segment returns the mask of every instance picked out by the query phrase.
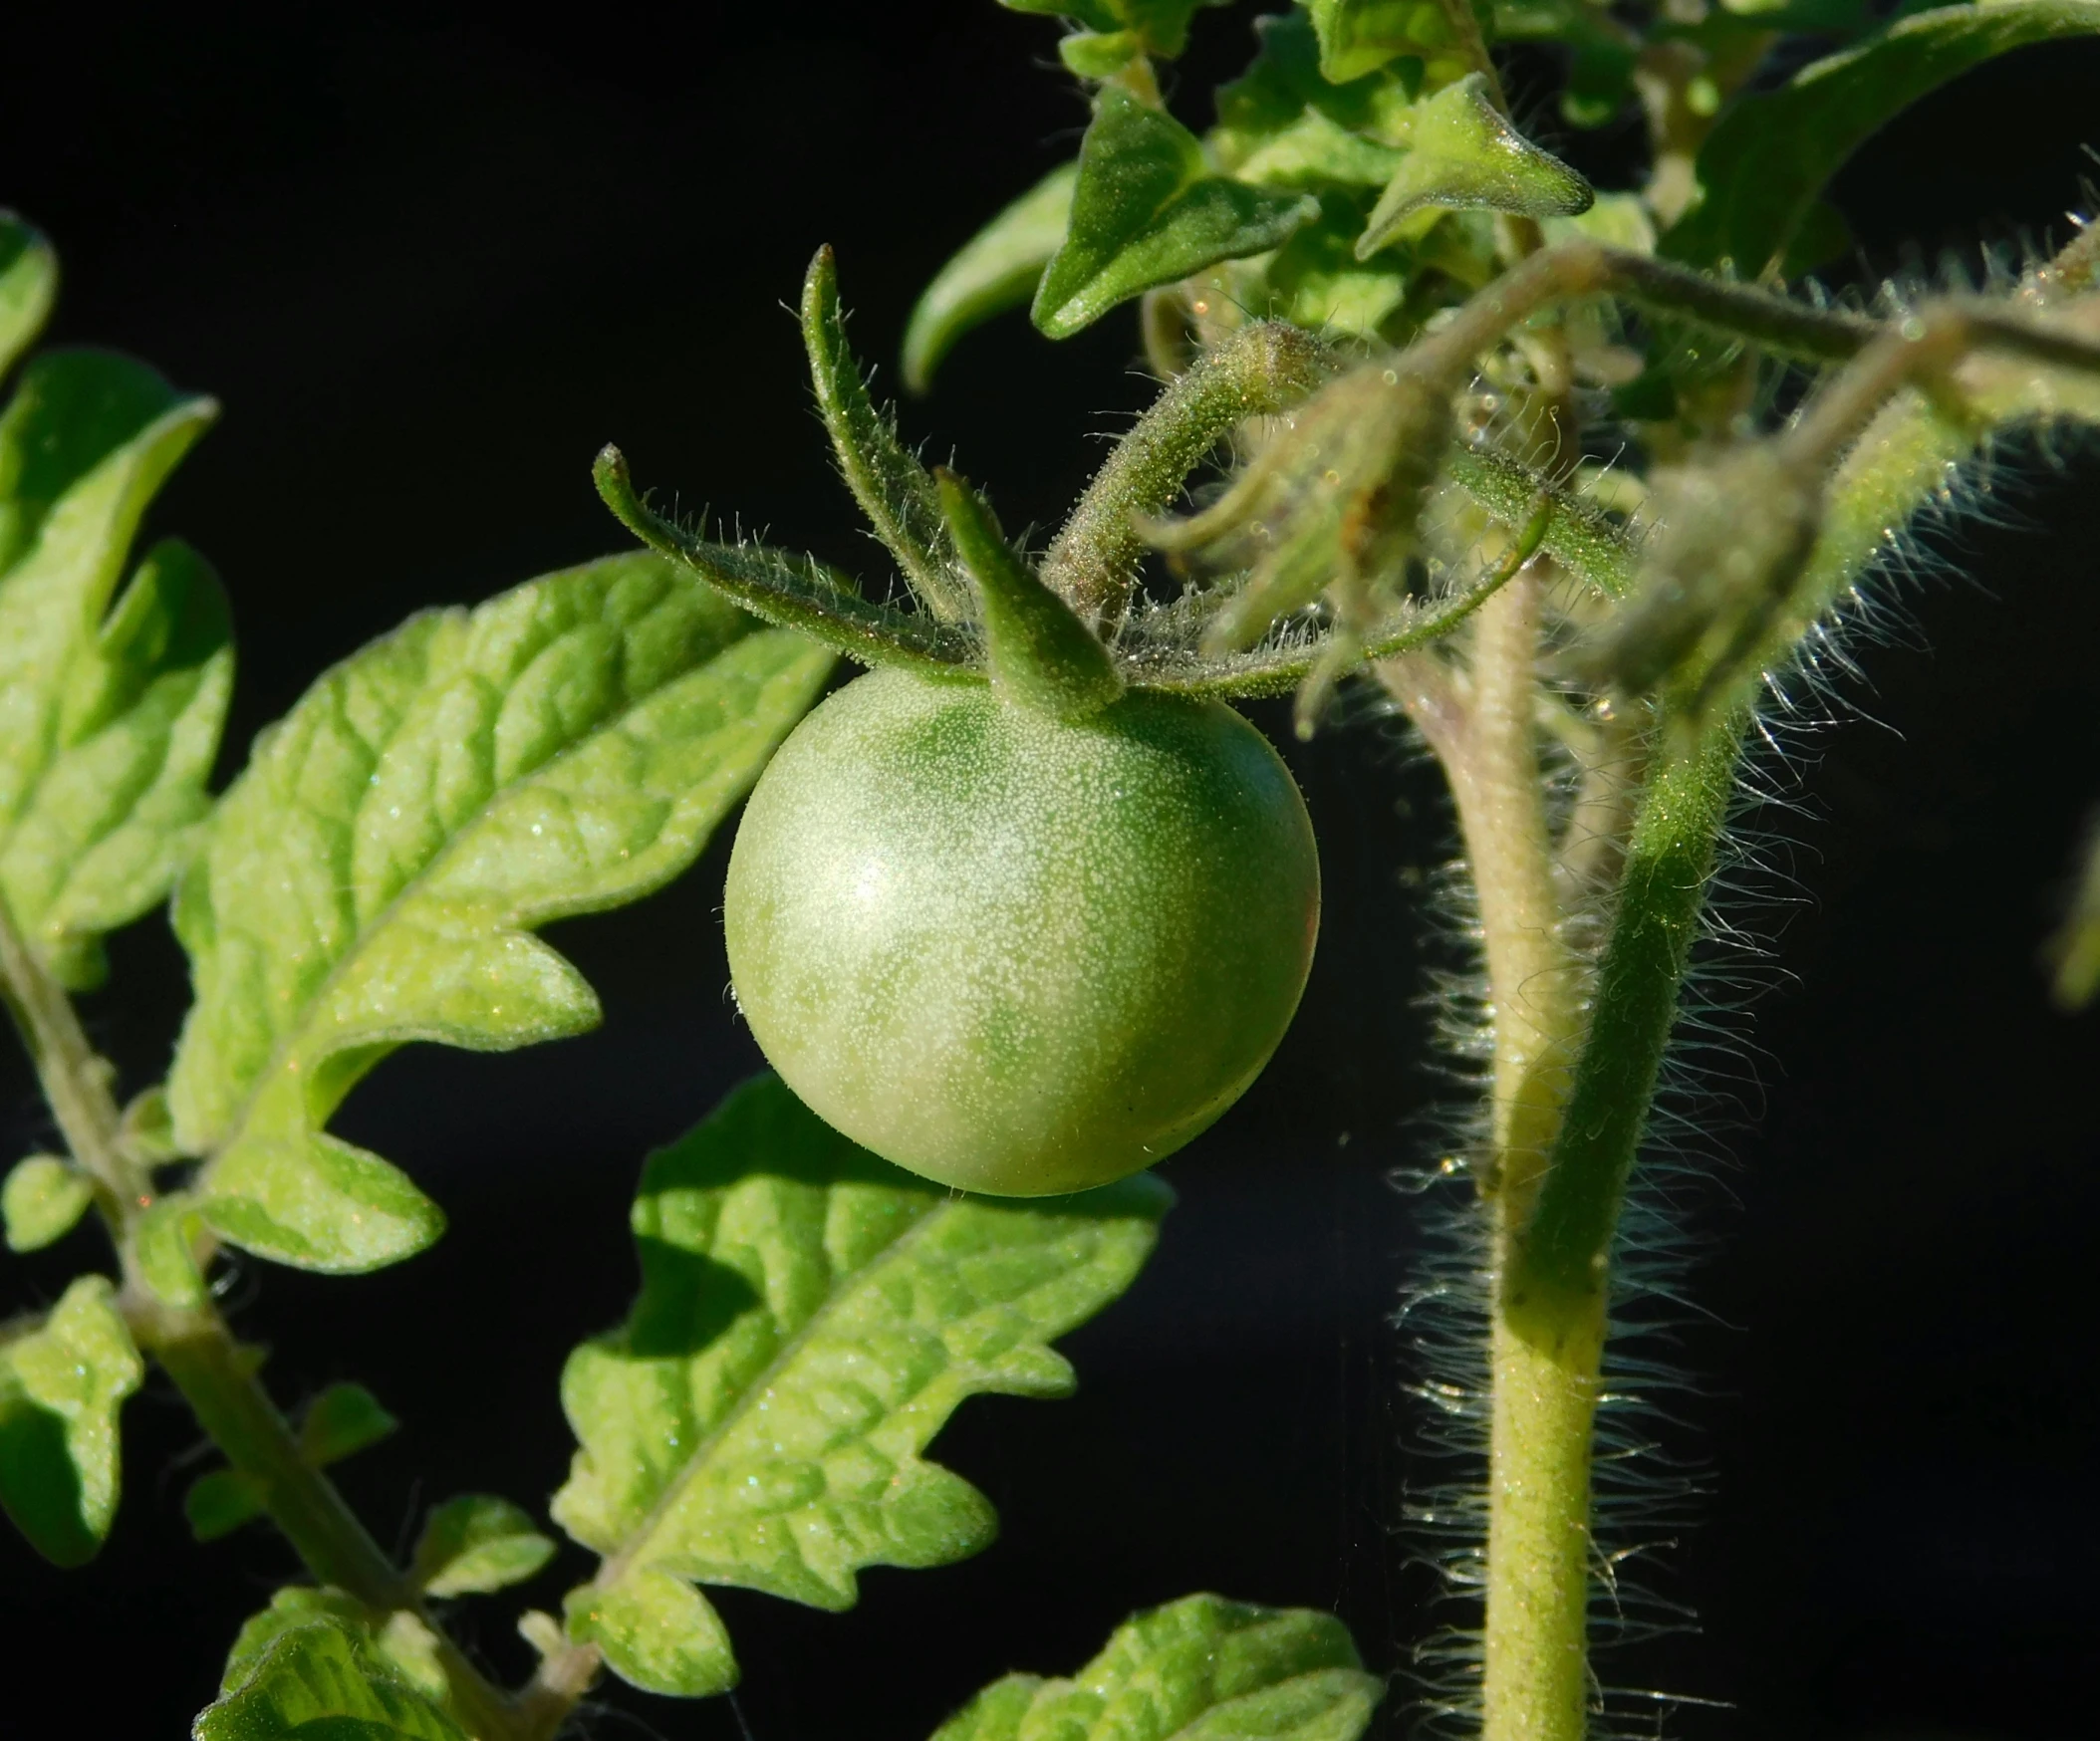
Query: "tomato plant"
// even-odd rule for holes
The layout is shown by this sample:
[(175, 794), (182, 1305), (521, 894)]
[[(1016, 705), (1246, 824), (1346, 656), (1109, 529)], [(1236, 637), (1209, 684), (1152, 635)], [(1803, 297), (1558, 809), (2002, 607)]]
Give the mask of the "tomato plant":
[(1070, 724), (999, 699), (989, 691), (878, 671), (840, 691), (803, 720), (767, 766), (740, 826), (726, 883), (725, 925), (737, 998), (769, 1060), (807, 1105), (857, 1141), (914, 1171), (961, 1188), (1026, 1196), (1087, 1189), (1166, 1158), (1213, 1122), (1249, 1085), (1279, 1043), (1304, 986), (1317, 926), (1320, 882), (1310, 823), (1289, 772), (1250, 725), (1224, 705), (1138, 693)]
[[(202, 554), (140, 528), (218, 406), (115, 353), (37, 346), (57, 290), (55, 251), (27, 221), (0, 217), (0, 989), (42, 1087), (49, 1127), (0, 1192), (10, 1247), (43, 1256), (0, 1340), (0, 1507), (45, 1561), (77, 1568), (113, 1538), (146, 1384), (196, 1425), (178, 1508), (199, 1543), (269, 1524), (301, 1570), (219, 1639), (200, 1741), (356, 1733), (376, 1741), (543, 1741), (589, 1722), (595, 1696), (723, 1699), (753, 1656), (743, 1592), (831, 1615), (859, 1603), (864, 1572), (947, 1566), (994, 1541), (993, 1504), (928, 1448), (970, 1396), (1057, 1397), (1075, 1380), (1056, 1343), (1132, 1285), (1174, 1199), (1148, 1169), (1218, 1119), (1273, 1055), (1305, 984), (1320, 904), (1320, 863), (1296, 788), (1238, 703), (1283, 698), (1301, 739), (1384, 721), (1440, 779), (1457, 849), (1433, 919), (1464, 969), (1436, 992), (1450, 1073), (1471, 1097), (1427, 1175), (1434, 1239), (1409, 1301), (1433, 1442), (1377, 1516), (1434, 1559), (1456, 1624), (1421, 1623), (1408, 1687), (1372, 1671), (1334, 1614), (1193, 1594), (1132, 1615), (1093, 1660), (1042, 1647), (1067, 1676), (944, 1674), (939, 1741), (1195, 1737), (1353, 1741), (1375, 1720), (1515, 1741), (1585, 1741), (1659, 1701), (1616, 1688), (1595, 1652), (1642, 1622), (1643, 1502), (1697, 1485), (1646, 1466), (1626, 1415), (1678, 1376), (1628, 1347), (1678, 1295), (1663, 1150), (1684, 1011), (1728, 972), (1730, 820), (1928, 515), (1956, 504), (1993, 456), (2100, 422), (2100, 230), (2087, 226), (1971, 282), (1829, 286), (1846, 253), (1833, 182), (1860, 142), (1922, 98), (2010, 49), (2100, 36), (2094, 0), (1941, 6), (1517, 7), (1321, 0), (1256, 20), (1252, 61), (1201, 111), (1195, 74), (1229, 25), (1195, 0), (1009, 0), (1009, 11), (1062, 17), (1084, 135), (939, 270), (894, 336), (913, 391), (946, 390), (1009, 311), (1061, 344), (1128, 310), (1155, 390), (1048, 538), (1009, 535), (978, 488), (909, 446), (850, 349), (831, 250), (807, 269), (800, 332), (832, 456), (895, 573), (875, 581), (675, 511), (609, 446), (592, 475), (635, 547), (409, 620), (326, 670), (220, 779), (235, 660), (228, 597)], [(375, 1535), (347, 1463), (399, 1425), (361, 1381), (311, 1388), (254, 1335), (264, 1265), (335, 1281), (418, 1259), (446, 1230), (437, 1187), (349, 1098), (411, 1042), (491, 1054), (583, 1033), (604, 1014), (584, 970), (543, 934), (683, 877), (748, 795), (723, 896), (737, 996), (774, 1065), (647, 1159), (630, 1214), (641, 1283), (625, 1320), (574, 1345), (559, 1378), (568, 1475), (414, 1493), (412, 1538)], [(166, 1057), (123, 1080), (99, 1052), (110, 939), (166, 902), (191, 993)], [(2091, 870), (2049, 951), (2058, 1001), (2076, 1008), (2100, 986), (2100, 870)], [(507, 1593), (529, 1662), (487, 1652), (479, 1606)]]

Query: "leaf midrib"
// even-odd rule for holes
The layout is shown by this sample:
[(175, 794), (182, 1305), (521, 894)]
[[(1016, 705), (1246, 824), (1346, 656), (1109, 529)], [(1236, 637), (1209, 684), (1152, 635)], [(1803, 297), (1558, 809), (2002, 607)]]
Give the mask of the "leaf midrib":
[[(537, 766), (525, 779), (498, 786), (420, 870), (406, 880), (341, 954), (301, 1010), (298, 1022), (274, 1046), (244, 1094), (222, 1139), (211, 1147), (197, 1184), (208, 1195), (212, 1173), (220, 1159), (244, 1140), (255, 1109), (270, 1085), (282, 1076), (287, 1059), (298, 1054), (298, 1043), (311, 1032), (312, 1013), (324, 1007), (352, 964), (394, 919), (401, 905), (422, 888), (502, 800), (555, 768), (675, 685), (712, 666), (727, 651), (765, 628), (752, 628), (716, 649), (709, 657), (604, 720), (594, 729)], [(388, 1043), (370, 1037), (345, 1041), (324, 1051), (316, 1065), (356, 1046)], [(514, 916), (499, 922), (496, 928), (530, 932), (533, 926)], [(470, 625), (473, 612), (461, 609), (460, 620)], [(419, 685), (415, 699), (419, 702), (432, 690)], [(325, 1118), (309, 1126), (316, 1131), (326, 1122)], [(397, 729), (387, 741), (390, 748), (398, 735)], [(464, 673), (456, 670), (448, 682)]]

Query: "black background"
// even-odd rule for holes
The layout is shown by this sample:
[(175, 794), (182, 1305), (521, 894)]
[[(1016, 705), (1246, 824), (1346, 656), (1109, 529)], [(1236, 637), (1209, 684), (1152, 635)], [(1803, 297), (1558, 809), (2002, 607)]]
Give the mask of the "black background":
[[(324, 666), (425, 603), (470, 600), (624, 542), (589, 490), (590, 454), (617, 437), (640, 475), (875, 577), (884, 572), (828, 471), (784, 302), (818, 242), (835, 244), (860, 346), (887, 362), (917, 287), (978, 221), (1071, 149), (1084, 116), (1043, 24), (970, 0), (575, 10), (543, 23), (430, 8), (68, 9), (8, 22), (0, 195), (54, 235), (68, 275), (53, 338), (127, 348), (228, 407), (152, 514), (213, 556), (233, 595), (243, 656), (226, 764)], [(1905, 615), (1844, 691), (1864, 711), (1766, 767), (1796, 808), (1760, 817), (1771, 871), (1736, 912), (1777, 945), (1749, 1043), (1712, 1066), (1739, 1102), (1685, 1220), (1698, 1259), (1676, 1355), (1697, 1381), (1659, 1429), (1674, 1454), (1707, 1459), (1703, 1518), (1650, 1576), (1706, 1626), (1605, 1660), (1607, 1680), (1718, 1700), (1670, 1719), (1683, 1735), (2091, 1734), (2100, 1422), (2090, 1329), (2096, 1265), (2096, 1022), (2050, 1013), (2035, 958), (2100, 780), (2096, 464), (2009, 452), (1935, 572), (1879, 589)], [(1418, 886), (1451, 845), (1437, 785), (1392, 724), (1360, 712), (1293, 757), (1322, 833), (1329, 914), (1308, 1003), (1265, 1081), (1168, 1172), (1182, 1197), (1156, 1261), (1127, 1299), (1066, 1343), (1083, 1378), (1072, 1402), (970, 1401), (935, 1447), (998, 1503), (1004, 1539), (975, 1563), (930, 1574), (873, 1572), (845, 1617), (724, 1593), (746, 1679), (735, 1710), (609, 1691), (601, 1733), (911, 1738), (1007, 1667), (1069, 1672), (1129, 1610), (1194, 1590), (1340, 1608), (1375, 1668), (1403, 1667), (1432, 1587), (1397, 1527), (1411, 1456), (1404, 1339), (1388, 1323), (1425, 1215), (1387, 1176), (1436, 1152), (1422, 974), (1446, 956)], [(407, 1424), (342, 1476), (382, 1540), (409, 1540), (420, 1506), (467, 1488), (538, 1502), (561, 1481), (570, 1447), (554, 1395), (564, 1352), (622, 1315), (635, 1278), (624, 1213), (641, 1154), (698, 1118), (759, 1059), (728, 1009), (715, 910), (727, 832), (691, 874), (644, 907), (555, 929), (605, 996), (605, 1029), (552, 1051), (494, 1059), (412, 1048), (358, 1091), (336, 1127), (406, 1165), (453, 1217), (438, 1248), (377, 1278), (332, 1281), (250, 1266), (233, 1301), (286, 1403), (344, 1376), (368, 1381)], [(160, 1380), (127, 1408), (126, 1502), (98, 1564), (60, 1575), (0, 1537), (0, 1732), (173, 1737), (210, 1695), (227, 1639), (293, 1567), (264, 1531), (196, 1549), (179, 1519), (195, 1431)], [(2056, 228), (2100, 127), (2100, 54), (2092, 43), (2025, 51), (1929, 102), (1866, 147), (1837, 186), (1872, 274)], [(904, 423), (989, 485), (1009, 524), (1052, 525), (1108, 433), (1147, 398), (1126, 318), (1054, 348), (1011, 319), (970, 339)], [(116, 976), (86, 1014), (133, 1090), (158, 1076), (186, 993), (180, 957), (157, 917), (116, 940)], [(1199, 19), (1182, 114), (1245, 58), (1245, 6)], [(97, 1254), (92, 1230), (6, 1270), (6, 1309), (44, 1303)], [(505, 1673), (524, 1667), (503, 1601), (466, 1604), (460, 1627)], [(50, 1137), (26, 1070), (10, 1059), (0, 1098), (17, 1151)], [(1558, 141), (1607, 181), (1630, 157), (1624, 131)], [(528, 1595), (549, 1608), (588, 1563), (573, 1550)], [(1550, 114), (1535, 66), (1515, 80), (1527, 114)]]

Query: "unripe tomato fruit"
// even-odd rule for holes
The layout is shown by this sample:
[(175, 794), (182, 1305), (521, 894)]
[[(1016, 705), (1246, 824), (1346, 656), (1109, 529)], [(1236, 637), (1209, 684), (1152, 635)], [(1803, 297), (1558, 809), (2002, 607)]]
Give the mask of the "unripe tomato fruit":
[(961, 1188), (1020, 1197), (1073, 1191), (1115, 1180), (1173, 1152), (1212, 1123), (1252, 1083), (1287, 1029), (1307, 978), (1319, 917), (1319, 869), (1309, 818), (1290, 774), (1262, 736), (1225, 705), (1137, 691), (1075, 725), (998, 700), (989, 689), (878, 670), (839, 690), (803, 720), (775, 755), (750, 798), (726, 873), (725, 930), (735, 995), (768, 1061), (813, 1111), (864, 1146), (917, 1173)]

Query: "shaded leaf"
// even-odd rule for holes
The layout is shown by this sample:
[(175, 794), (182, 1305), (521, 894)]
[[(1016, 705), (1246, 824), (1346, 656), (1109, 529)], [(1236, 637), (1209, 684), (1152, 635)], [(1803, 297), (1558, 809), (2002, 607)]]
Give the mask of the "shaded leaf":
[(0, 375), (7, 372), (40, 332), (55, 299), (58, 273), (56, 256), (46, 238), (11, 212), (0, 210)]
[(212, 1470), (194, 1480), (184, 1494), (183, 1515), (194, 1540), (201, 1544), (221, 1539), (264, 1513), (264, 1499), (260, 1486), (251, 1477), (232, 1469)]
[(919, 297), (911, 314), (903, 344), (902, 371), (905, 385), (914, 392), (927, 391), (935, 370), (962, 335), (1000, 313), (1029, 304), (1045, 267), (1064, 240), (1079, 166), (1075, 162), (1060, 165), (1000, 212), (947, 262)]
[(743, 1086), (707, 1121), (649, 1161), (634, 1212), (644, 1285), (629, 1323), (572, 1354), (563, 1375), (563, 1404), (582, 1445), (553, 1513), (570, 1535), (609, 1558), (599, 1580), (569, 1598), (571, 1633), (600, 1643), (621, 1676), (655, 1690), (698, 1696), (733, 1684), (736, 1669), (718, 1619), (691, 1583), (738, 1585), (833, 1611), (853, 1604), (861, 1567), (942, 1565), (982, 1549), (996, 1527), (989, 1503), (966, 1482), (919, 1455), (958, 1402), (977, 1391), (1046, 1396), (1070, 1391), (1071, 1368), (1048, 1345), (1126, 1288), (1149, 1252), (1170, 1194), (1148, 1175), (1081, 1196), (1024, 1203), (960, 1196), (889, 1165), (823, 1124), (773, 1076)]
[(1247, 256), (1275, 247), (1319, 208), (1315, 200), (1274, 193), (1208, 173), (1198, 140), (1171, 117), (1113, 85), (1102, 88), (1081, 150), (1068, 233), (1040, 279), (1031, 312), (1035, 325), (1050, 338), (1070, 337), (1122, 302), (1225, 259)]
[(475, 609), (425, 613), (334, 668), (256, 746), (248, 769), (220, 802), (174, 904), (196, 989), (167, 1088), (182, 1149), (208, 1158), (197, 1183), (205, 1215), (223, 1236), (260, 1254), (313, 1269), (353, 1272), (399, 1260), (432, 1241), (442, 1224), (437, 1209), (393, 1166), (322, 1128), (354, 1085), (396, 1046), (414, 1039), (496, 1051), (582, 1031), (598, 1020), (597, 1000), (578, 972), (530, 931), (555, 918), (606, 908), (650, 892), (685, 868), (823, 683), (830, 657), (788, 632), (763, 631), (710, 590), (652, 555), (637, 552), (542, 578)]
[(426, 1521), (413, 1556), (412, 1575), (426, 1594), (436, 1597), (491, 1593), (535, 1576), (555, 1553), (555, 1542), (539, 1532), (523, 1509), (500, 1497), (466, 1494), (434, 1508)]
[(308, 1403), (302, 1414), (299, 1432), (299, 1450), (305, 1461), (317, 1468), (338, 1462), (397, 1431), (399, 1423), (366, 1386), (355, 1382), (339, 1382), (324, 1389)]
[(303, 1735), (309, 1741), (465, 1741), (465, 1733), (438, 1706), (404, 1681), (348, 1623), (329, 1617), (279, 1631), (248, 1669), (246, 1677), (198, 1716), (191, 1730), (195, 1741), (287, 1741)]
[(47, 1318), (0, 1344), (0, 1505), (38, 1552), (59, 1566), (79, 1566), (92, 1558), (107, 1535), (120, 1492), (119, 1412), (122, 1402), (139, 1386), (143, 1368), (107, 1280), (99, 1275), (76, 1279)]
[[(1410, 109), (1419, 83), (1385, 71), (1337, 85), (1321, 74), (1319, 46), (1311, 20), (1302, 11), (1256, 19), (1258, 54), (1240, 78), (1219, 88), (1216, 98), (1218, 124), (1209, 136), (1222, 166), (1240, 175), (1255, 154), (1283, 146), (1311, 124), (1319, 134), (1344, 133), (1364, 145), (1391, 147), (1405, 142), (1411, 123)], [(1382, 185), (1391, 173), (1391, 165), (1372, 184)]]
[(44, 962), (70, 987), (91, 986), (101, 978), (100, 935), (141, 914), (164, 894), (206, 802), (205, 788), (233, 678), (229, 618), (217, 581), (200, 556), (174, 540), (156, 545), (112, 606), (138, 520), (161, 482), (217, 412), (210, 400), (180, 396), (155, 373), (121, 356), (59, 351), (35, 360), (0, 422), (0, 893)]
[(1415, 215), (1430, 210), (1485, 209), (1538, 218), (1582, 213), (1593, 203), (1594, 193), (1582, 175), (1522, 137), (1490, 101), (1484, 77), (1475, 72), (1418, 106), (1410, 150), (1380, 197), (1355, 248), (1359, 259), (1367, 259), (1402, 233)]
[(1724, 113), (1700, 151), (1697, 167), (1703, 198), (1663, 240), (1665, 256), (1754, 279), (1811, 269), (1817, 249), (1797, 249), (1830, 177), (1865, 139), (1909, 106), (1975, 65), (2030, 43), (2100, 32), (2100, 0), (1999, 0), (1995, 4), (1950, 6), (1904, 18), (1852, 48), (1813, 63), (1776, 91), (1744, 95)]
[(10, 1171), (0, 1192), (0, 1214), (4, 1214), (7, 1246), (17, 1253), (35, 1251), (56, 1242), (74, 1227), (93, 1200), (93, 1183), (85, 1172), (62, 1158), (40, 1153), (22, 1159)]
[(1200, 1594), (1134, 1617), (1117, 1629), (1101, 1653), (1069, 1680), (1010, 1674), (986, 1688), (935, 1732), (934, 1741), (1356, 1741), (1385, 1690), (1381, 1679), (1365, 1672), (1346, 1627), (1334, 1617), (1316, 1611), (1263, 1609)]
[(186, 1192), (159, 1197), (133, 1225), (130, 1239), (138, 1272), (158, 1297), (170, 1305), (187, 1308), (202, 1305), (208, 1294), (196, 1244), (205, 1227), (195, 1199)]
[(1016, 12), (1067, 18), (1093, 34), (1106, 36), (1129, 34), (1140, 51), (1165, 58), (1177, 57), (1184, 50), (1193, 13), (1203, 8), (1227, 4), (1229, 0), (1000, 0), (1000, 4)]

